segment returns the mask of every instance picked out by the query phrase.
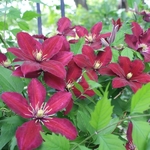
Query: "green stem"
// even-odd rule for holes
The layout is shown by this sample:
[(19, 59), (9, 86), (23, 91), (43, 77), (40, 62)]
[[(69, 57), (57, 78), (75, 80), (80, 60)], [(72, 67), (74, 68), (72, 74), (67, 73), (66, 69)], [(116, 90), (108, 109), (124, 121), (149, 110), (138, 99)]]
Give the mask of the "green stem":
[(2, 39), (2, 35), (0, 35), (0, 39), (1, 41), (4, 45), (6, 49), (8, 48), (3, 38)]

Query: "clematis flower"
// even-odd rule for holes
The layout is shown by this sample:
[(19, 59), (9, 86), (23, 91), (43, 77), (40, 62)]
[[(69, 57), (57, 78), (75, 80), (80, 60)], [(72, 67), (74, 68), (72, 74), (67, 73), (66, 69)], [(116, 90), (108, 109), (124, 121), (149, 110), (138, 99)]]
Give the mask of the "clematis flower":
[(62, 118), (58, 118), (56, 113), (59, 111), (63, 110), (69, 103), (71, 99), (71, 93), (67, 92), (58, 92), (51, 96), (47, 102), (44, 102), (44, 101), (46, 97), (46, 90), (42, 84), (36, 79), (32, 79), (29, 85), (28, 86), (28, 98), (30, 99), (26, 100), (21, 94), (14, 92), (4, 92), (1, 96), (1, 98), (8, 107), (17, 114), (23, 117), (24, 118), (30, 119), (29, 121), (25, 123), (17, 129), (16, 134), (17, 143), (20, 150), (32, 150), (36, 148), (42, 144), (42, 138), (40, 134), (42, 130), (42, 125), (44, 125), (51, 131), (55, 133), (59, 133), (63, 135), (67, 138), (71, 140), (73, 140), (76, 138), (77, 134), (76, 128), (74, 126), (68, 119)]
[(145, 10), (141, 12), (138, 13), (143, 16), (143, 20), (146, 22), (150, 22), (150, 12), (149, 11), (145, 11)]
[(143, 55), (145, 63), (146, 62), (150, 62), (150, 38), (149, 33), (150, 35), (150, 29), (149, 29), (145, 31), (143, 31), (143, 30), (139, 24), (135, 22), (132, 22), (132, 33), (134, 34), (126, 34), (125, 37), (125, 41), (129, 47), (139, 52)]
[(82, 49), (82, 54), (77, 54), (79, 55), (74, 56), (74, 58), (73, 58), (76, 64), (81, 68), (85, 68), (88, 73), (90, 70), (91, 76), (93, 76), (95, 78), (94, 76), (97, 76), (97, 72), (99, 75), (101, 68), (102, 68), (106, 66), (108, 64), (109, 64), (112, 58), (112, 53), (110, 47), (105, 47), (103, 51), (99, 51), (96, 55), (95, 52), (90, 46), (86, 45), (84, 45)]
[[(19, 76), (23, 75), (23, 77), (36, 77), (39, 76), (42, 71), (51, 73), (52, 74), (60, 78), (65, 78), (66, 74), (66, 72), (65, 68), (62, 64), (62, 63), (56, 60), (55, 60), (54, 56), (59, 53), (61, 48), (63, 44), (63, 38), (62, 40), (61, 36), (55, 36), (48, 39), (43, 42), (42, 44), (34, 39), (34, 38), (27, 33), (23, 32), (21, 32), (17, 34), (17, 36), (18, 44), (20, 48), (8, 48), (8, 51), (14, 54), (16, 57), (24, 63), (13, 72), (13, 75)], [(70, 54), (71, 52), (64, 51), (63, 53), (63, 57), (64, 55), (66, 56)], [(29, 75), (33, 74), (32, 75), (32, 76)]]
[(102, 44), (101, 42), (101, 38), (106, 38), (110, 36), (110, 33), (108, 33), (100, 34), (100, 33), (102, 29), (102, 22), (99, 22), (97, 23), (91, 28), (90, 33), (85, 27), (81, 26), (76, 26), (76, 30), (77, 34), (79, 37), (79, 38), (84, 37), (85, 39), (85, 44), (90, 46), (94, 49), (98, 49), (101, 48)]
[(141, 89), (142, 85), (147, 83), (150, 82), (150, 75), (146, 73), (143, 72), (145, 67), (142, 61), (140, 60), (136, 60), (132, 61), (127, 57), (120, 56), (119, 58), (119, 62), (117, 63), (112, 63), (108, 65), (107, 70), (105, 67), (104, 70), (101, 72), (104, 74), (115, 76), (116, 76), (112, 81), (112, 87), (115, 88), (119, 88), (123, 87), (128, 86), (132, 89), (133, 92), (136, 92), (140, 87)]
[(125, 148), (126, 146), (126, 150), (136, 150), (136, 147), (133, 143), (132, 136), (132, 132), (133, 126), (132, 122), (129, 122), (127, 132), (127, 137), (128, 143), (127, 141)]

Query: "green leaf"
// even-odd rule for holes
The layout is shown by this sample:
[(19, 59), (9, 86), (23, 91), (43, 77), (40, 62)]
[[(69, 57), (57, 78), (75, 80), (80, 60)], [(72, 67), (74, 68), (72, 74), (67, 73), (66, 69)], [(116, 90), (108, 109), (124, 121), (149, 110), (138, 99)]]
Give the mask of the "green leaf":
[(89, 120), (90, 122), (90, 117), (89, 113), (88, 113), (85, 111), (78, 111), (77, 114), (77, 125), (80, 130), (84, 132), (88, 132), (87, 131), (92, 134), (94, 131), (93, 127), (90, 125)]
[(0, 150), (15, 136), (15, 133), (17, 129), (17, 127), (21, 125), (24, 121), (23, 119), (18, 116), (11, 116), (13, 117), (8, 117), (2, 120), (0, 120), (1, 129), (0, 142)]
[(82, 48), (85, 42), (84, 38), (80, 38), (78, 42), (74, 44), (70, 44), (71, 48), (71, 51), (75, 54), (81, 54), (82, 52)]
[(20, 18), (20, 15), (21, 13), (19, 9), (11, 7), (8, 14), (7, 15), (8, 18), (11, 19), (15, 19)]
[(150, 133), (149, 133), (147, 142), (146, 149), (146, 150), (150, 150)]
[(110, 61), (115, 62), (119, 61), (118, 60), (119, 55), (119, 51), (114, 49), (112, 49), (112, 60)]
[(23, 31), (21, 29), (17, 28), (10, 30), (15, 37), (17, 33)]
[(27, 21), (33, 20), (31, 19), (41, 16), (39, 14), (34, 11), (27, 11), (25, 12), (24, 13), (22, 17), (22, 19), (26, 20)]
[(143, 87), (136, 92), (133, 96), (131, 102), (131, 114), (136, 113), (141, 113), (149, 108), (150, 96), (150, 83), (147, 83), (149, 84), (143, 85)]
[(80, 83), (75, 82), (74, 81), (74, 85), (82, 94), (84, 91), (83, 87), (79, 84)]
[(29, 28), (28, 24), (24, 21), (20, 21), (19, 20), (18, 25), (21, 29), (26, 31), (30, 29)]
[(98, 149), (99, 150), (126, 150), (124, 146), (123, 147), (123, 142), (115, 135), (111, 134), (107, 134), (109, 135), (99, 136), (100, 141), (100, 145)]
[(129, 58), (131, 59), (129, 60), (133, 60), (133, 53), (132, 49), (131, 49), (127, 47), (126, 48), (122, 50), (121, 55), (121, 56), (125, 56)]
[(0, 21), (0, 30), (7, 30), (8, 29), (8, 25), (7, 22)]
[(44, 140), (43, 144), (42, 145), (38, 150), (70, 150), (70, 144), (68, 139), (67, 139), (63, 136), (54, 134), (50, 135), (46, 134), (48, 135), (43, 134), (45, 133), (41, 133), (42, 137)]
[(11, 141), (10, 144), (10, 150), (14, 150), (14, 149), (17, 144), (16, 137), (14, 136)]
[(15, 133), (16, 129), (16, 127), (14, 125), (5, 123), (1, 128), (1, 131), (0, 140), (1, 138), (0, 143), (0, 150), (11, 140)]
[(138, 121), (131, 120), (133, 124), (133, 129), (132, 133), (133, 143), (137, 148), (139, 150), (145, 150), (146, 148), (146, 144), (148, 137), (148, 136), (150, 132), (150, 127), (148, 122)]
[(90, 150), (90, 149), (84, 146), (79, 146), (79, 150)]
[(87, 81), (90, 87), (90, 89), (93, 89), (98, 87), (102, 87), (100, 84), (95, 81), (91, 80), (89, 80)]
[(21, 93), (24, 87), (24, 85), (22, 79), (17, 77), (12, 76), (12, 71), (3, 67), (0, 66), (0, 89), (3, 91), (12, 91)]
[(91, 118), (90, 122), (93, 127), (97, 130), (99, 130), (107, 126), (109, 123), (110, 122), (113, 108), (111, 105), (111, 101), (109, 100), (108, 100), (107, 96), (108, 98), (108, 94), (107, 90), (104, 94), (104, 97), (96, 103), (95, 109), (93, 113), (91, 114)]

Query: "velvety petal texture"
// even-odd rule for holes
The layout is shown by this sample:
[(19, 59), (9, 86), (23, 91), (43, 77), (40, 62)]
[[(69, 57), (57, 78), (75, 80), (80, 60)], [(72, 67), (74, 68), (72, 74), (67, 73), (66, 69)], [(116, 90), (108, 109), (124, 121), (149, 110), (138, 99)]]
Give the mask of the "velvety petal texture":
[(37, 105), (39, 108), (44, 101), (46, 97), (46, 91), (44, 87), (41, 82), (40, 82), (36, 79), (32, 79), (29, 85), (28, 86), (28, 96), (31, 104), (33, 108), (36, 108)]
[(54, 114), (59, 111), (67, 107), (69, 103), (71, 100), (72, 94), (69, 92), (60, 91), (56, 93), (48, 100), (47, 105), (51, 111), (48, 113), (49, 115)]
[(41, 125), (38, 123), (34, 123), (36, 122), (32, 120), (32, 121), (27, 122), (22, 125), (23, 126), (18, 127), (17, 131), (16, 132), (17, 143), (20, 150), (31, 150), (35, 149), (41, 145), (43, 140), (42, 139), (41, 134), (40, 136), (40, 131), (42, 131)]
[(55, 133), (59, 133), (63, 135), (70, 140), (74, 140), (75, 139), (77, 135), (77, 131), (76, 129), (70, 121), (64, 118), (65, 119), (59, 118), (52, 118), (51, 120), (50, 118), (48, 122), (45, 122), (45, 126), (50, 130)]
[(30, 118), (31, 116), (31, 112), (29, 112), (28, 108), (28, 104), (26, 99), (20, 94), (15, 92), (4, 92), (3, 94), (2, 92), (1, 98), (6, 105), (13, 111), (24, 118)]

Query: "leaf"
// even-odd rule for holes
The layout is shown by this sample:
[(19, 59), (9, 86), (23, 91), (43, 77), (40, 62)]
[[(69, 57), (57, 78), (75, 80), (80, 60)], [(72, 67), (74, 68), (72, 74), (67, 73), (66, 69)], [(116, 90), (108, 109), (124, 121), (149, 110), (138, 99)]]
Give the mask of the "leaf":
[(14, 150), (14, 149), (17, 144), (16, 137), (14, 136), (11, 141), (10, 144), (10, 150)]
[(22, 19), (23, 19), (27, 21), (33, 20), (31, 19), (41, 16), (39, 14), (34, 11), (25, 11), (22, 17)]
[(108, 94), (107, 90), (104, 94), (103, 98), (96, 103), (98, 104), (96, 104), (94, 112), (91, 114), (91, 118), (90, 122), (93, 127), (97, 130), (99, 130), (107, 126), (109, 123), (111, 119), (112, 111), (113, 113), (113, 107), (111, 106), (111, 102), (112, 101), (108, 100), (107, 96), (108, 98)]
[(146, 148), (146, 144), (148, 137), (148, 136), (150, 132), (150, 127), (148, 122), (138, 121), (131, 120), (133, 124), (133, 129), (132, 133), (133, 143), (137, 148), (137, 149), (141, 150), (145, 150)]
[(90, 150), (90, 149), (84, 146), (79, 146), (79, 150)]
[(74, 81), (74, 85), (82, 94), (84, 91), (83, 87), (79, 84), (80, 83), (75, 82)]
[(126, 150), (124, 146), (123, 147), (123, 142), (115, 135), (111, 134), (107, 134), (109, 135), (99, 136), (100, 141), (100, 145), (98, 149), (99, 150)]
[(150, 83), (149, 83), (145, 85), (143, 85), (143, 87), (136, 92), (133, 96), (131, 102), (131, 114), (136, 113), (141, 113), (149, 108), (150, 104), (149, 101), (150, 103)]
[(42, 146), (37, 150), (70, 150), (70, 144), (68, 139), (67, 139), (63, 136), (54, 134), (50, 135), (47, 134), (46, 136), (44, 133), (41, 133), (42, 137), (43, 138), (45, 142), (43, 142)]
[(1, 128), (1, 131), (0, 140), (1, 138), (0, 143), (0, 150), (11, 140), (15, 133), (16, 129), (16, 127), (14, 125), (5, 123)]
[(118, 60), (119, 55), (119, 51), (114, 49), (112, 49), (112, 60), (110, 61), (115, 62), (119, 61)]
[(19, 20), (18, 25), (22, 30), (29, 30), (29, 28), (28, 24), (24, 21), (20, 21)]
[(101, 84), (97, 83), (98, 82), (91, 80), (89, 80), (87, 81), (90, 87), (90, 89), (93, 89), (98, 87), (102, 87)]
[(8, 18), (11, 19), (15, 19), (20, 18), (20, 15), (21, 13), (19, 9), (12, 7), (9, 9), (9, 13), (7, 15)]
[(8, 25), (7, 22), (0, 21), (0, 30), (7, 30), (8, 29)]
[(77, 125), (80, 130), (84, 132), (88, 132), (87, 131), (92, 134), (94, 131), (93, 127), (91, 126), (89, 122), (90, 120), (90, 115), (85, 111), (80, 111), (80, 109), (77, 113)]
[(17, 116), (11, 116), (13, 117), (8, 117), (2, 120), (0, 120), (1, 129), (0, 142), (0, 150), (12, 139), (13, 139), (14, 136), (18, 126), (20, 126), (24, 121), (21, 117)]
[(121, 55), (122, 56), (127, 56), (127, 57), (131, 59), (129, 60), (133, 60), (133, 53), (132, 49), (131, 49), (127, 47), (126, 48), (122, 50)]
[(71, 51), (75, 54), (81, 54), (82, 52), (82, 48), (85, 42), (84, 38), (80, 38), (77, 43), (73, 44), (70, 44), (71, 48)]
[(24, 86), (23, 82), (21, 78), (15, 77), (11, 75), (12, 73), (12, 71), (3, 67), (0, 66), (0, 89), (2, 89), (2, 91), (12, 91), (21, 93), (24, 87)]
[(147, 142), (146, 149), (146, 150), (150, 150), (150, 133), (149, 133)]

